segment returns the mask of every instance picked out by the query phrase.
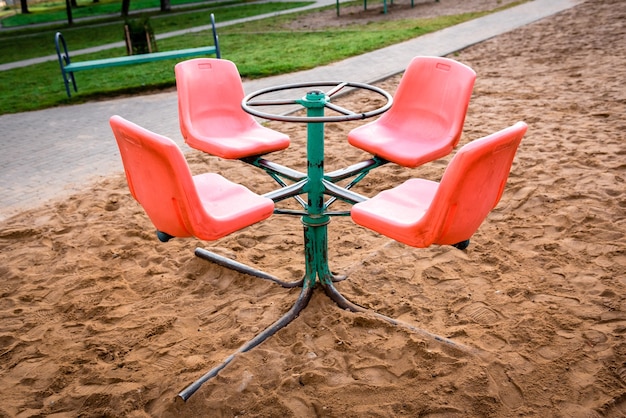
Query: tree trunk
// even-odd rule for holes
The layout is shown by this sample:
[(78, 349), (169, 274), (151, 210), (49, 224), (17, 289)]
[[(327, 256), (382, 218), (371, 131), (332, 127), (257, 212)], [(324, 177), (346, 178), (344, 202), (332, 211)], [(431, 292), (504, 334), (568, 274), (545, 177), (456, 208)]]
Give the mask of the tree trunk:
[(128, 16), (129, 12), (130, 2), (130, 0), (122, 0), (122, 6), (121, 15), (124, 17)]
[(71, 7), (76, 8), (78, 7), (77, 0), (71, 0)]
[(73, 23), (72, 8), (71, 4), (71, 0), (66, 0), (66, 9), (68, 21), (68, 25), (72, 25)]
[(160, 0), (160, 9), (162, 12), (166, 12), (171, 10), (171, 0)]
[(28, 7), (27, 0), (20, 0), (21, 9), (21, 13), (23, 14), (27, 14), (30, 13), (28, 9)]

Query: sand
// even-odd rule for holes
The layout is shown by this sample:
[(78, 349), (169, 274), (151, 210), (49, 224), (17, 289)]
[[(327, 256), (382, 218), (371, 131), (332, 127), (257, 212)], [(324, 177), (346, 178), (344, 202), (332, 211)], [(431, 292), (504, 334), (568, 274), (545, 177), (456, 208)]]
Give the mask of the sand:
[[(587, 1), (560, 14), (456, 53), (451, 57), (471, 66), (478, 74), (461, 145), (522, 120), (529, 124), (501, 201), (463, 251), (450, 247), (410, 248), (355, 225), (349, 218), (334, 218), (329, 226), (329, 254), (332, 270), (350, 276), (335, 287), (355, 303), (454, 341), (462, 350), (364, 315), (341, 310), (318, 289), (303, 314), (269, 340), (240, 356), (185, 403), (176, 397), (179, 391), (220, 362), (289, 309), (300, 289), (289, 289), (216, 266), (193, 256), (194, 247), (204, 247), (288, 280), (300, 279), (304, 272), (302, 227), (298, 217), (276, 216), (211, 244), (188, 238), (160, 244), (140, 206), (130, 197), (123, 174), (92, 184), (70, 198), (18, 214), (0, 224), (0, 417), (317, 417), (621, 417), (626, 416), (626, 202), (625, 198), (626, 66), (626, 2), (619, 0)], [(215, 171), (262, 194), (275, 188), (273, 182), (259, 170), (239, 162), (224, 161), (195, 152), (188, 155), (193, 172)], [(449, 162), (450, 156), (412, 170), (388, 165), (374, 171), (354, 189), (370, 197), (413, 176), (437, 180)], [(346, 133), (359, 123), (326, 125), (328, 171), (368, 157), (347, 144)], [(268, 126), (292, 135), (291, 148), (271, 155), (269, 159), (303, 170), (305, 131), (301, 125), (273, 123)], [(343, 97), (344, 106), (373, 105), (365, 94)], [(400, 76), (379, 83), (393, 93)]]

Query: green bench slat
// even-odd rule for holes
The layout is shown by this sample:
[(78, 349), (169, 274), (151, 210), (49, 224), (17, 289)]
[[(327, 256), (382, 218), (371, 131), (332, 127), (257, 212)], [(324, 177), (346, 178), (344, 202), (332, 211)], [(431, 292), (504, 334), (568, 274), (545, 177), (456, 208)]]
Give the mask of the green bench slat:
[(100, 59), (81, 62), (72, 62), (64, 67), (66, 72), (73, 72), (85, 70), (110, 67), (127, 65), (144, 63), (175, 58), (180, 58), (208, 54), (216, 54), (216, 47), (199, 47), (180, 50), (167, 51), (119, 57), (104, 59)]

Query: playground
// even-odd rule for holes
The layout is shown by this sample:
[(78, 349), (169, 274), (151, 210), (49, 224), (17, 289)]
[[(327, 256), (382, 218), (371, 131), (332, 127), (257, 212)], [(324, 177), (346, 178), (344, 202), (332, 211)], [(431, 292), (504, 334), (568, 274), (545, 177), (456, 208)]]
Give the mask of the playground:
[[(131, 196), (123, 174), (107, 178), (66, 199), (19, 214), (0, 223), (1, 274), (0, 345), (3, 366), (0, 381), (0, 417), (47, 415), (61, 416), (196, 417), (378, 417), (401, 416), (446, 417), (622, 417), (626, 415), (626, 217), (624, 148), (626, 127), (625, 61), (626, 1), (588, 1), (556, 15), (473, 46), (450, 56), (476, 70), (477, 76), (460, 146), (523, 120), (530, 127), (518, 150), (503, 197), (464, 251), (448, 246), (412, 248), (354, 224), (349, 217), (334, 217), (328, 228), (328, 252), (331, 271), (349, 276), (334, 286), (354, 302), (475, 349), (472, 353), (414, 334), (373, 317), (342, 310), (318, 290), (297, 319), (255, 349), (242, 354), (186, 402), (176, 397), (179, 391), (274, 321), (292, 306), (299, 293), (195, 258), (192, 249), (201, 247), (283, 278), (296, 281), (304, 275), (302, 225), (296, 217), (275, 216), (212, 243), (186, 238), (159, 243), (150, 220)], [(215, 172), (260, 194), (275, 190), (275, 183), (255, 167), (194, 152), (186, 154), (193, 173)], [(453, 154), (411, 170), (388, 163), (369, 174), (353, 191), (370, 197), (412, 178), (440, 179)], [(370, 156), (347, 143), (347, 133), (364, 122), (352, 121), (325, 125), (326, 170), (340, 169)], [(307, 131), (301, 124), (270, 122), (266, 126), (291, 136), (289, 148), (271, 154), (272, 160), (305, 172)], [(344, 95), (336, 102), (347, 108), (377, 105), (366, 92)], [(375, 84), (393, 95), (401, 74)]]

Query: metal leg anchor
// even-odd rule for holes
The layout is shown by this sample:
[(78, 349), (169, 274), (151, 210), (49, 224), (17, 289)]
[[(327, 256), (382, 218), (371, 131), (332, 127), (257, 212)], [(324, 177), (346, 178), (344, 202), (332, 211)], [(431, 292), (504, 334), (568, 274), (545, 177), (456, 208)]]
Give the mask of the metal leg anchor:
[(198, 257), (238, 272), (274, 282), (286, 288), (301, 287), (303, 284), (304, 279), (293, 282), (289, 282), (281, 280), (276, 277), (238, 262), (201, 248), (196, 248), (195, 255)]
[(312, 296), (313, 288), (309, 286), (303, 287), (299, 296), (295, 303), (290, 310), (279, 319), (259, 334), (239, 348), (236, 352), (227, 357), (222, 363), (212, 369), (196, 381), (179, 393), (179, 397), (186, 401), (207, 381), (214, 377), (240, 354), (248, 351), (259, 345), (278, 331), (283, 328), (296, 318), (299, 314), (308, 304)]
[(434, 334), (422, 329), (409, 324), (381, 314), (369, 309), (359, 306), (345, 298), (332, 284), (331, 280), (325, 280), (320, 282), (325, 292), (340, 308), (349, 310), (353, 312), (364, 313), (372, 315), (377, 318), (387, 322), (393, 325), (401, 327), (419, 335), (459, 350), (466, 353), (482, 357), (487, 354), (481, 350), (461, 344), (447, 338)]

